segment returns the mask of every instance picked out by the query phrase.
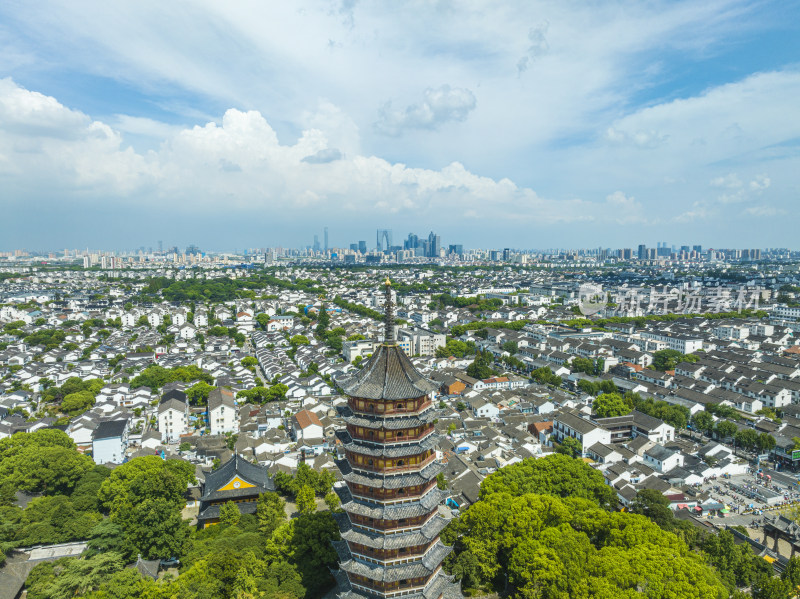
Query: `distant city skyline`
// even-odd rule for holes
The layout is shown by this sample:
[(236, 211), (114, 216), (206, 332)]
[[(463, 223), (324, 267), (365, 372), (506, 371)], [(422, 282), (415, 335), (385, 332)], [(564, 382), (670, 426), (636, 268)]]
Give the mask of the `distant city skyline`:
[(146, 238), (183, 246), (193, 243), (215, 250), (247, 246), (296, 246), (314, 229), (324, 247), (324, 227), (329, 227), (329, 246), (345, 246), (386, 225), (397, 231), (437, 231), (444, 244), (527, 247), (636, 246), (644, 239), (677, 239), (706, 246), (791, 246), (800, 220), (800, 107), (800, 6), (797, 2), (731, 0), (579, 3), (451, 4), (391, 5), (369, 2), (162, 5), (123, 2), (99, 11), (92, 3), (46, 1), (37, 3), (0, 3), (0, 242), (5, 247), (56, 248), (66, 246), (133, 247)]

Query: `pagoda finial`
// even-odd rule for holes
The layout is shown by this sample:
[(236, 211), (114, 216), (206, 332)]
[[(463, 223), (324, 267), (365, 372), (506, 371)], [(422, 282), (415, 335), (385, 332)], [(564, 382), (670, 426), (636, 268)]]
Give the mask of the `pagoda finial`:
[(394, 344), (394, 314), (391, 290), (391, 282), (387, 275), (385, 282), (385, 333), (384, 337), (385, 339), (384, 343), (388, 345), (390, 344)]

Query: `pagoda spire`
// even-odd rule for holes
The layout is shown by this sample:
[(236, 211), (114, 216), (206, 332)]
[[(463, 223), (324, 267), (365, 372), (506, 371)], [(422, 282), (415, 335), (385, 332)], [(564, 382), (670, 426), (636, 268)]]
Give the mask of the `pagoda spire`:
[(395, 345), (394, 322), (394, 308), (392, 300), (391, 283), (387, 275), (385, 282), (385, 315), (384, 319), (385, 323), (385, 327), (384, 344), (389, 345)]

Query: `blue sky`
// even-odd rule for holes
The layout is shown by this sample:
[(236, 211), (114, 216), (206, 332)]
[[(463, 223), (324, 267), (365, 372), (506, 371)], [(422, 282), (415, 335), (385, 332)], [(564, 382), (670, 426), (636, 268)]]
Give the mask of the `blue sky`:
[(304, 1), (291, 3), (235, 2), (29, 2), (8, 0), (0, 5), (0, 230), (1, 248), (126, 247), (164, 243), (218, 250), (270, 245), (303, 246), (328, 225), (332, 246), (373, 239), (375, 228), (393, 228), (396, 237), (436, 230), (445, 242), (471, 247), (629, 247), (658, 241), (719, 247), (798, 247), (796, 232), (800, 214), (800, 5), (797, 1), (615, 2), (426, 2)]

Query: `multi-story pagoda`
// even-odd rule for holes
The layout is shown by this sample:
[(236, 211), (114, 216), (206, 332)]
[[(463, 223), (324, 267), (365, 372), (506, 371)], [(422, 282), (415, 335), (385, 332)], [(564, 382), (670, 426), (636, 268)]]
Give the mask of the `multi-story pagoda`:
[(343, 539), (334, 543), (339, 557), (339, 570), (336, 574), (340, 587), (339, 599), (356, 599), (360, 597), (409, 597), (423, 599), (454, 599), (462, 597), (459, 586), (441, 570), (442, 561), (452, 548), (442, 544), (438, 536), (449, 520), (438, 511), (446, 493), (438, 488), (436, 476), (445, 468), (437, 459), (432, 394), (437, 387), (419, 373), (395, 341), (391, 289), (386, 279), (385, 339), (364, 367), (355, 376), (340, 382), (349, 400), (344, 416), (346, 431), (339, 432), (346, 458), (337, 462), (346, 484), (336, 487), (345, 513), (335, 513)]

